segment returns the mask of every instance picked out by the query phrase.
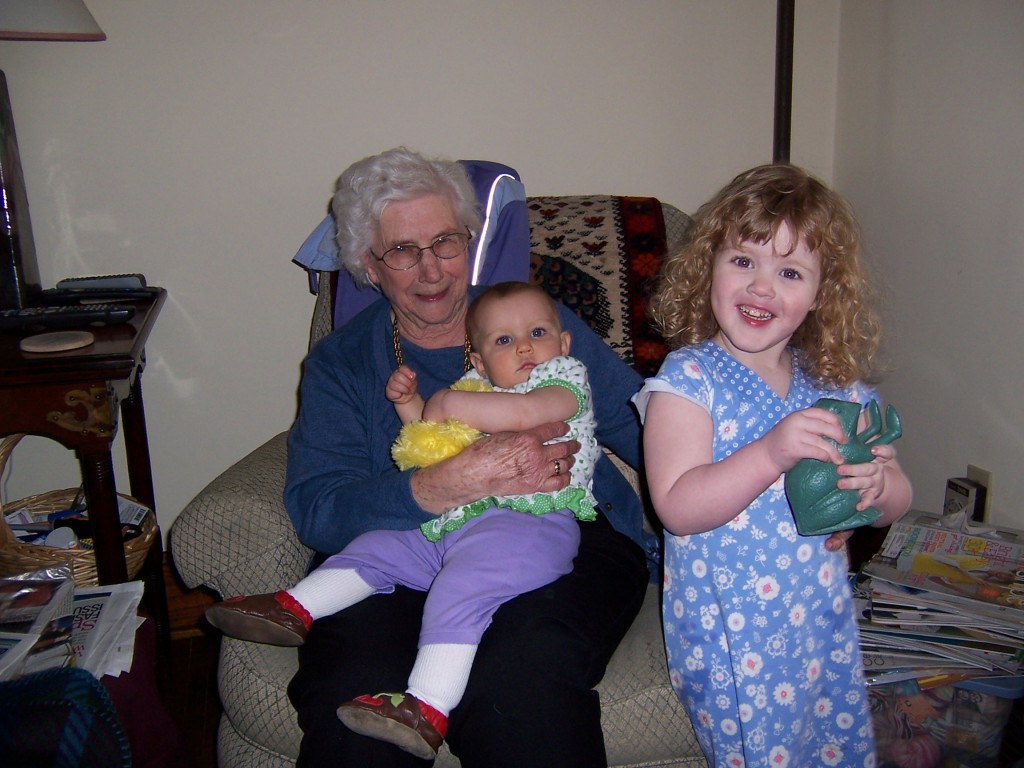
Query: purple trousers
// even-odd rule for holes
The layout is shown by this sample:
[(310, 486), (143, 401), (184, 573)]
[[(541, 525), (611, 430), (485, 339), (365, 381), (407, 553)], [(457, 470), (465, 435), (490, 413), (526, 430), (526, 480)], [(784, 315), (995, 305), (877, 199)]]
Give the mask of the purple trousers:
[(382, 530), (369, 532), (354, 539), (345, 549), (324, 561), (320, 568), (353, 569), (378, 593), (391, 593), (397, 584), (427, 593), (418, 644), (478, 644), (497, 609), (510, 599), (543, 586), (570, 572), (580, 543), (579, 525), (568, 510), (538, 516), (496, 507), (467, 522), (462, 528), (445, 534), (438, 542), (429, 542), (418, 528), (404, 531)]

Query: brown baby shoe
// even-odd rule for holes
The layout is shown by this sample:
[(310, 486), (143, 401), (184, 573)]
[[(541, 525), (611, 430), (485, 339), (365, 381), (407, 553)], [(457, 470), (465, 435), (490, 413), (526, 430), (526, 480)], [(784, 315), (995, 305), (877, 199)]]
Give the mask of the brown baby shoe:
[(407, 752), (424, 759), (435, 758), (447, 732), (448, 718), (426, 703), (409, 694), (393, 693), (381, 693), (373, 696), (363, 695), (341, 705), (337, 712), (339, 719), (353, 731), (393, 744)]
[[(250, 596), (233, 597), (207, 608), (205, 614), (208, 621), (227, 635), (244, 640), (281, 646), (298, 646), (304, 643), (312, 620), (299, 603), (284, 591)], [(299, 612), (307, 614), (301, 618)]]

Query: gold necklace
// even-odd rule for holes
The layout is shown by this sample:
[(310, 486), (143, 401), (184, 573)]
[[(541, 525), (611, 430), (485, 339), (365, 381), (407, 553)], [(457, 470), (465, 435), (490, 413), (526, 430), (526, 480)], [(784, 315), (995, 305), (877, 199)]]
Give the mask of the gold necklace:
[[(393, 319), (393, 345), (396, 362), (399, 366), (403, 365), (403, 356), (401, 348), (399, 332), (397, 328), (397, 324)], [(471, 343), (467, 332), (464, 342), (464, 373), (469, 371), (471, 367), (470, 353), (471, 349)]]

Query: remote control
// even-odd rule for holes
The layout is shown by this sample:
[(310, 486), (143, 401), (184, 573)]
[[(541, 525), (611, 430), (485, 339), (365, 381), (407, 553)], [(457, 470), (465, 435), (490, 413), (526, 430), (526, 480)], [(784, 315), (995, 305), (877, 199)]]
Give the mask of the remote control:
[(45, 289), (39, 293), (38, 302), (45, 305), (83, 304), (89, 302), (100, 302), (118, 300), (150, 299), (161, 290), (156, 287), (123, 288), (89, 287)]
[(92, 325), (118, 324), (128, 321), (135, 313), (135, 306), (120, 304), (84, 304), (0, 310), (0, 329), (24, 329), (39, 326), (46, 328), (62, 328), (85, 327)]

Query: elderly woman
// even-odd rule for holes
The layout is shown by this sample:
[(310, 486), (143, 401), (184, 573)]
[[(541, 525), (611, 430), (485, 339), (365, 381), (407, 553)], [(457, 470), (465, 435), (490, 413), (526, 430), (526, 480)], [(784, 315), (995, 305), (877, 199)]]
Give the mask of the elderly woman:
[[(319, 343), (305, 360), (298, 417), (290, 433), (285, 503), (302, 541), (322, 554), (336, 553), (357, 536), (372, 529), (413, 529), (448, 509), (486, 496), (558, 491), (566, 485), (577, 442), (547, 443), (567, 431), (559, 422), (525, 432), (490, 434), (452, 458), (425, 468), (400, 473), (390, 455), (390, 446), (402, 426), (384, 391), (389, 374), (402, 362), (416, 371), (420, 395), (426, 398), (462, 375), (469, 365), (465, 318), (474, 289), (468, 288), (468, 244), (480, 224), (474, 192), (460, 165), (397, 149), (355, 163), (339, 177), (333, 207), (342, 258), (355, 280), (374, 285), (385, 297)], [(606, 765), (598, 697), (592, 689), (639, 608), (648, 578), (641, 508), (631, 487), (606, 457), (597, 467), (593, 491), (599, 502), (597, 522), (580, 523), (580, 548), (572, 572), (543, 588), (512, 599), (497, 611), (481, 642), (462, 703), (451, 713), (447, 741), (465, 768)], [(304, 733), (298, 766), (421, 766), (424, 762), (386, 743), (355, 734), (336, 717), (338, 705), (368, 691), (403, 690), (414, 661), (426, 593), (399, 587), (314, 623), (299, 653), (300, 667), (288, 690)], [(600, 441), (633, 465), (639, 464), (640, 427), (628, 401), (642, 381), (570, 311), (559, 307), (563, 325), (573, 336), (573, 352), (590, 370)]]

